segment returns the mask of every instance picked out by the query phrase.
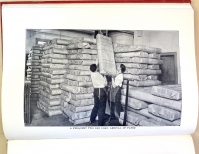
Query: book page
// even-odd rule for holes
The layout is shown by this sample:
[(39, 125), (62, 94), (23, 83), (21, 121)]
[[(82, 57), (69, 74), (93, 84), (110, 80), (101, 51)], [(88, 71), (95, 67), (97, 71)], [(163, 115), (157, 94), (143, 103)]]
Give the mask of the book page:
[[(7, 139), (36, 139), (59, 138), (103, 137), (145, 135), (187, 134), (193, 133), (195, 129), (197, 121), (197, 112), (198, 94), (194, 45), (193, 16), (193, 11), (188, 4), (171, 5), (167, 4), (162, 5), (158, 4), (134, 4), (130, 5), (120, 4), (88, 4), (86, 5), (74, 4), (68, 5), (3, 5), (3, 63), (2, 108), (3, 126), (5, 135)], [(103, 30), (100, 32), (109, 31), (109, 36), (114, 35), (116, 31), (129, 32), (133, 32), (133, 36), (134, 44), (130, 44), (122, 46), (118, 43), (113, 44), (114, 53), (125, 47), (125, 51), (136, 51), (136, 56), (138, 55), (157, 56), (156, 58), (148, 58), (142, 57), (130, 59), (132, 63), (128, 63), (128, 53), (126, 58), (119, 57), (126, 54), (115, 53), (115, 58), (116, 64), (125, 63), (126, 67), (133, 64), (133, 66), (138, 65), (144, 67), (147, 62), (147, 69), (142, 73), (144, 69), (128, 69), (127, 74), (124, 74), (124, 78), (130, 79), (137, 78), (129, 81), (129, 102), (132, 102), (132, 98), (140, 96), (139, 101), (143, 101), (142, 106), (147, 105), (143, 110), (128, 108), (127, 121), (127, 126), (117, 125), (108, 125), (104, 126), (90, 125), (88, 121), (90, 117), (84, 118), (87, 123), (78, 125), (79, 120), (75, 120), (71, 117), (64, 119), (65, 116), (69, 116), (69, 110), (63, 112), (64, 116), (61, 115), (64, 122), (68, 120), (70, 123), (60, 125), (53, 114), (61, 113), (57, 106), (48, 108), (47, 112), (45, 104), (42, 100), (35, 103), (35, 108), (40, 108), (34, 111), (41, 112), (52, 121), (47, 126), (47, 120), (44, 120), (39, 124), (34, 121), (28, 126), (24, 124), (24, 94), (26, 91), (24, 88), (24, 83), (30, 74), (24, 75), (31, 72), (26, 71), (26, 57), (28, 44), (31, 44), (27, 38), (33, 38), (42, 32), (44, 37), (35, 39), (36, 43), (48, 40), (52, 37), (49, 31), (56, 31), (61, 41), (66, 40), (73, 35), (81, 33), (81, 37), (86, 38), (82, 33), (90, 33), (94, 36), (93, 31)], [(170, 100), (161, 97), (161, 101), (155, 101), (155, 98), (160, 99), (147, 91), (151, 90), (151, 83), (167, 85), (180, 85), (181, 95), (177, 98), (173, 98)], [(73, 62), (77, 63), (80, 61), (75, 61), (74, 56), (69, 54), (65, 55), (52, 54), (44, 52), (43, 61), (45, 61), (45, 57), (53, 63), (66, 63)], [(71, 85), (60, 84), (62, 89), (56, 90), (45, 88), (40, 95), (46, 92), (51, 93), (48, 99), (61, 91), (67, 91)], [(57, 52), (74, 52), (72, 50), (77, 48), (77, 39), (68, 39), (74, 42), (56, 51)], [(59, 82), (63, 76), (58, 76), (55, 69), (50, 70), (52, 79), (40, 78), (48, 83)], [(108, 50), (109, 45), (102, 41), (97, 44), (98, 53), (102, 48)], [(78, 76), (81, 71), (70, 70), (64, 69), (63, 72)], [(72, 106), (70, 108), (70, 112), (79, 111), (83, 109)], [(148, 80), (143, 82), (135, 80), (147, 75)], [(155, 67), (162, 62), (161, 70), (152, 70), (151, 67)], [(170, 75), (168, 65), (172, 65), (175, 74)], [(150, 112), (150, 117), (141, 115), (144, 111)], [(70, 98), (77, 98), (74, 88)], [(152, 80), (157, 74), (161, 76), (161, 81), (156, 79)], [(118, 117), (123, 121), (124, 112)], [(122, 94), (125, 96), (125, 89), (123, 86)], [(36, 63), (37, 59), (28, 58)], [(63, 32), (67, 31), (67, 36), (63, 36)], [(47, 51), (55, 53), (55, 49)], [(38, 69), (31, 65), (30, 69)], [(60, 78), (58, 82), (52, 78)], [(161, 110), (161, 112), (153, 112), (153, 110)], [(139, 73), (132, 77), (133, 72)], [(87, 39), (85, 42), (95, 42)], [(72, 66), (68, 65), (69, 69), (77, 66)], [(143, 83), (147, 85), (143, 90)], [(139, 88), (135, 92), (133, 87)], [(29, 55), (35, 52), (34, 48)], [(89, 106), (90, 112), (93, 106)], [(56, 48), (60, 47), (57, 42)], [(59, 61), (54, 62), (58, 57)], [(103, 40), (108, 40), (104, 36)], [(111, 37), (113, 42), (115, 37)], [(45, 72), (45, 67), (41, 69)], [(87, 70), (82, 73), (88, 73), (89, 74)], [(38, 75), (34, 75), (35, 80)], [(56, 87), (56, 83), (51, 86)], [(82, 66), (80, 69), (87, 68)], [(163, 72), (167, 69), (168, 73)], [(122, 96), (121, 101), (125, 99)], [(170, 61), (169, 57), (174, 60)], [(33, 87), (32, 91), (37, 88)], [(70, 100), (68, 107), (72, 101)], [(29, 32), (34, 30), (34, 33)], [(68, 58), (68, 61), (63, 61)], [(77, 84), (71, 81), (70, 83)], [(151, 117), (156, 117), (155, 120)], [(167, 64), (163, 65), (165, 61)], [(142, 88), (141, 92), (139, 87)], [(157, 57), (161, 56), (161, 59)]]
[(147, 153), (148, 154), (173, 154), (178, 153), (185, 154), (189, 153), (190, 154), (194, 154), (194, 148), (192, 139), (190, 135), (180, 135), (182, 136), (177, 135), (169, 136), (154, 136), (124, 137), (99, 138), (91, 139), (60, 139), (54, 140), (56, 139), (48, 140), (26, 140), (8, 141), (8, 154), (15, 154), (17, 150), (17, 152), (21, 154), (32, 154), (36, 153), (38, 154), (47, 153), (51, 154), (56, 153), (60, 153), (60, 154), (68, 152), (73, 154), (74, 153), (88, 153), (88, 151), (96, 149), (96, 146), (99, 145), (104, 148), (98, 148), (96, 151), (97, 154), (103, 153), (105, 151), (109, 153), (117, 153), (115, 154), (123, 153), (127, 153), (131, 151), (135, 153), (143, 154)]

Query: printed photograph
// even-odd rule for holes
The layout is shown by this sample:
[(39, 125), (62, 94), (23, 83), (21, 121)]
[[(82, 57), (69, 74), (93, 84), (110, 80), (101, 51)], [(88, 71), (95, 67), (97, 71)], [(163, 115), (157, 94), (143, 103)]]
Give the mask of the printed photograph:
[(24, 87), (24, 125), (28, 127), (53, 126), (67, 127), (84, 126), (124, 126), (147, 127), (176, 126), (180, 126), (181, 122), (182, 97), (181, 86), (179, 31), (165, 30), (99, 30), (59, 29), (27, 29), (26, 32), (25, 53), (26, 59), (24, 63), (24, 72), (25, 76)]

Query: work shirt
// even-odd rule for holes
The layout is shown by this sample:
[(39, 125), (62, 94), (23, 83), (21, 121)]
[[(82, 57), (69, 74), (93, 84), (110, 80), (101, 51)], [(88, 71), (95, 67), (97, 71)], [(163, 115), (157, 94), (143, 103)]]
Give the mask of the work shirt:
[(123, 78), (123, 74), (118, 74), (115, 78), (115, 85), (121, 87), (122, 86)]
[(107, 82), (106, 77), (104, 77), (98, 72), (91, 72), (91, 77), (94, 88), (104, 88), (107, 84)]

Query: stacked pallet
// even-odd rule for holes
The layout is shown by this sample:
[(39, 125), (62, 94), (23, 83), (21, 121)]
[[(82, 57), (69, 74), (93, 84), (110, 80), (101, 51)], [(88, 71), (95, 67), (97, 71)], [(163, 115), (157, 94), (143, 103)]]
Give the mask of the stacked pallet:
[[(127, 119), (128, 122), (134, 125), (147, 126), (178, 126), (180, 125), (181, 117), (181, 109), (182, 103), (181, 98), (182, 100), (181, 89), (181, 85), (165, 85), (163, 86), (156, 86), (144, 88), (130, 88), (129, 91), (128, 104)], [(121, 101), (124, 106), (125, 103), (126, 95), (126, 91), (124, 88), (122, 91), (122, 96)], [(120, 119), (121, 122), (124, 116), (123, 112), (120, 116), (121, 120)]]
[[(114, 49), (116, 65), (118, 68), (122, 62), (126, 66), (126, 70), (124, 75), (124, 79), (128, 79), (130, 82), (128, 83), (132, 86), (139, 87), (143, 87), (159, 85), (162, 83), (158, 79), (158, 75), (162, 73), (161, 72), (159, 65), (162, 64), (162, 60), (160, 60), (160, 56), (161, 50), (162, 49), (149, 47), (138, 45), (132, 46), (128, 45), (124, 45), (114, 44)], [(123, 83), (126, 84), (126, 81)]]
[(69, 53), (63, 48), (66, 46), (58, 44), (60, 43), (59, 41), (66, 43), (64, 44), (68, 44), (71, 42), (67, 40), (63, 40), (55, 39), (43, 48), (44, 50), (41, 62), (42, 63), (41, 72), (40, 82), (41, 86), (39, 102), (38, 100), (37, 104), (38, 108), (42, 109), (48, 116), (50, 116), (62, 114), (60, 105), (61, 103), (61, 93), (60, 84), (64, 82), (64, 75), (68, 66), (67, 54)]
[(31, 86), (30, 91), (31, 89), (31, 94), (30, 96), (31, 100), (36, 100), (36, 102), (39, 98), (39, 84), (41, 72), (41, 57), (43, 53), (43, 50), (41, 46), (33, 46), (30, 51), (28, 57), (27, 63), (26, 65), (28, 66), (27, 73), (27, 80), (31, 82)]
[(68, 61), (68, 68), (64, 76), (64, 83), (60, 85), (60, 86), (62, 90), (61, 99), (62, 97), (63, 114), (67, 117), (69, 117), (69, 121), (75, 125), (84, 123), (89, 122), (91, 113), (91, 109), (92, 110), (94, 105), (93, 92), (93, 87), (90, 75), (90, 65), (96, 63), (97, 54), (96, 45), (96, 40), (92, 39), (84, 38), (78, 38), (80, 39), (71, 40), (72, 44), (66, 46), (68, 53), (67, 57)]

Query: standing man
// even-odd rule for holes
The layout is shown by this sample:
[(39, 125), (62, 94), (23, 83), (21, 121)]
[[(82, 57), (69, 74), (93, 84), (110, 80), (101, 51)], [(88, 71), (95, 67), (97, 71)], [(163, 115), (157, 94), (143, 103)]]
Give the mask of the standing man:
[(95, 70), (97, 70), (97, 66), (96, 64), (92, 64), (91, 66), (90, 64), (91, 76), (92, 81), (94, 88), (94, 107), (91, 113), (90, 122), (91, 123), (95, 122), (95, 120), (98, 114), (98, 126), (103, 126), (104, 124), (104, 119), (106, 104), (107, 97), (106, 95), (105, 86), (107, 85), (107, 81), (105, 76), (103, 77), (100, 73)]

